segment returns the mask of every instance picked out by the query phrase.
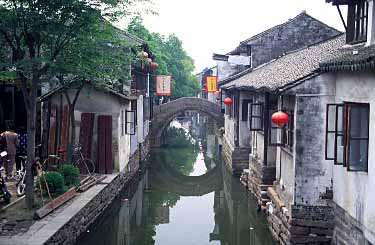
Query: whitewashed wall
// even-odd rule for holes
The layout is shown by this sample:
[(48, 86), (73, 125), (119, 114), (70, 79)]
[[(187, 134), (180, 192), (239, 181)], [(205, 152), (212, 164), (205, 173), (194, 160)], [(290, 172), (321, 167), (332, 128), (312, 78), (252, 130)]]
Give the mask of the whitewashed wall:
[(333, 181), (334, 201), (364, 226), (364, 235), (371, 243), (375, 244), (375, 196), (373, 192), (375, 189), (375, 73), (338, 73), (336, 80), (336, 102), (339, 103), (345, 101), (349, 102), (370, 103), (369, 151), (368, 162), (368, 172), (348, 172), (343, 166), (333, 166)]

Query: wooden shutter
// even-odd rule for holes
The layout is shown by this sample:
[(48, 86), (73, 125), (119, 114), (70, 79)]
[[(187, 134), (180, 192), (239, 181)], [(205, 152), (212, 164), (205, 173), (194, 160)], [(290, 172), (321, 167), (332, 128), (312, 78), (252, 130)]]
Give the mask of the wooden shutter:
[(83, 156), (87, 158), (91, 158), (91, 150), (93, 134), (94, 119), (95, 115), (92, 113), (83, 113), (81, 114), (80, 133), (79, 138), (79, 142), (82, 147), (81, 151), (82, 151)]

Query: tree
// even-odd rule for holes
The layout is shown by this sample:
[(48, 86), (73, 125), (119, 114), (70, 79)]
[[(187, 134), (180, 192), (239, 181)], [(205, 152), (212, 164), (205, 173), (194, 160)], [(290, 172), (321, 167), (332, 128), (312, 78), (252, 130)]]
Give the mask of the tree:
[[(198, 79), (193, 75), (194, 67), (193, 59), (189, 56), (183, 48), (181, 40), (174, 34), (170, 35), (166, 38), (158, 33), (150, 33), (142, 23), (142, 19), (139, 17), (135, 17), (129, 24), (127, 30), (132, 34), (146, 41), (153, 53), (159, 66), (156, 71), (156, 74), (171, 75), (173, 80), (172, 87), (172, 99), (189, 96), (195, 96), (199, 91), (200, 87)], [(154, 82), (151, 82), (151, 90), (155, 91)]]
[[(135, 57), (131, 51), (138, 48), (123, 35), (122, 31), (115, 28), (104, 20), (102, 24), (97, 26), (93, 34), (89, 36), (80, 36), (70, 43), (69, 47), (63, 51), (49, 71), (51, 77), (56, 77), (58, 84), (62, 89), (69, 107), (69, 113), (71, 132), (68, 146), (68, 161), (74, 161), (72, 156), (74, 143), (76, 142), (75, 125), (75, 116), (74, 112), (76, 103), (83, 87), (86, 84), (97, 88), (102, 87), (110, 87), (115, 89), (122, 90), (123, 85), (129, 82), (130, 78), (130, 65)], [(74, 96), (70, 96), (69, 91), (75, 90)]]
[(8, 75), (12, 72), (13, 78), (20, 82), (20, 88), (23, 94), (28, 119), (27, 130), (28, 139), (26, 172), (27, 170), (26, 183), (26, 203), (28, 208), (32, 208), (34, 202), (33, 189), (33, 178), (31, 169), (35, 156), (34, 150), (35, 146), (36, 110), (37, 94), (38, 90), (42, 85), (42, 79), (47, 73), (53, 64), (58, 60), (62, 53), (68, 49), (70, 44), (78, 37), (89, 36), (93, 34), (96, 26), (102, 22), (102, 18), (104, 17), (110, 20), (114, 20), (130, 13), (132, 4), (140, 1), (144, 2), (148, 0), (65, 0), (61, 1), (39, 0), (2, 0), (0, 3), (0, 34), (11, 54), (7, 59), (2, 60), (2, 74)]

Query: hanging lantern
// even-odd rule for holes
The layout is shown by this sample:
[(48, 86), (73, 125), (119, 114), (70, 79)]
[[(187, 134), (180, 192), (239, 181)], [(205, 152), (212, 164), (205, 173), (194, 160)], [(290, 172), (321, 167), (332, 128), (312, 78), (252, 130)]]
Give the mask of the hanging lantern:
[(142, 51), (136, 55), (138, 56), (136, 57), (141, 58), (148, 58), (148, 53), (144, 51)]
[(150, 65), (151, 70), (152, 69), (156, 69), (158, 67), (158, 63), (154, 62), (151, 62)]
[(288, 114), (282, 111), (278, 111), (278, 112), (273, 113), (271, 118), (272, 122), (280, 126), (283, 126), (288, 123), (289, 119), (289, 118)]
[(233, 101), (230, 97), (228, 97), (224, 99), (224, 104), (228, 105), (232, 105)]

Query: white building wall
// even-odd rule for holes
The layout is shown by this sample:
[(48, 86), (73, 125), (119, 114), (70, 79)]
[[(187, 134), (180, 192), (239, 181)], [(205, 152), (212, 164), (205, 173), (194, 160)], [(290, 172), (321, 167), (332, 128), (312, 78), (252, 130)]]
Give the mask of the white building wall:
[(143, 143), (144, 141), (144, 126), (143, 109), (143, 97), (144, 96), (140, 95), (137, 100), (137, 131), (138, 139), (137, 137), (138, 143)]
[(349, 102), (370, 103), (369, 151), (368, 162), (368, 172), (348, 172), (346, 168), (342, 166), (333, 166), (333, 181), (334, 201), (354, 218), (358, 220), (364, 227), (364, 235), (371, 243), (375, 244), (375, 194), (371, 191), (375, 190), (375, 102), (375, 73), (338, 73), (336, 80), (336, 102), (339, 103), (345, 101)]
[[(76, 138), (76, 142), (79, 142), (79, 137), (81, 117), (82, 113), (95, 113), (93, 133), (93, 141), (91, 154), (91, 158), (96, 162), (97, 154), (97, 150), (98, 130), (97, 119), (99, 115), (112, 115), (112, 147), (114, 167), (115, 171), (122, 171), (126, 165), (129, 159), (130, 145), (130, 135), (121, 136), (121, 110), (124, 109), (129, 108), (129, 101), (120, 99), (117, 97), (109, 93), (100, 91), (87, 87), (86, 87), (81, 91), (75, 107)], [(57, 94), (52, 97), (51, 102), (56, 105), (60, 105), (60, 98), (63, 105), (67, 104), (65, 96), (60, 97), (60, 94)], [(69, 93), (70, 98), (74, 98), (75, 91), (72, 89)], [(95, 106), (93, 106), (93, 100), (95, 100)]]
[[(128, 104), (121, 104), (120, 109), (120, 114), (118, 118), (118, 125), (120, 125), (118, 132), (118, 136), (119, 142), (118, 141), (119, 155), (119, 171), (123, 171), (126, 167), (128, 165), (130, 157), (130, 135), (126, 134), (126, 129), (125, 131), (126, 126), (125, 117), (121, 119), (122, 115), (121, 111), (124, 111), (123, 112), (125, 116), (126, 111), (126, 110), (130, 110), (130, 103), (126, 103)], [(124, 129), (121, 129), (123, 125)]]
[(225, 132), (224, 136), (227, 138), (227, 142), (230, 143), (232, 149), (234, 149), (234, 145), (235, 129), (235, 121), (233, 117), (231, 118), (230, 119), (229, 115), (225, 115)]

